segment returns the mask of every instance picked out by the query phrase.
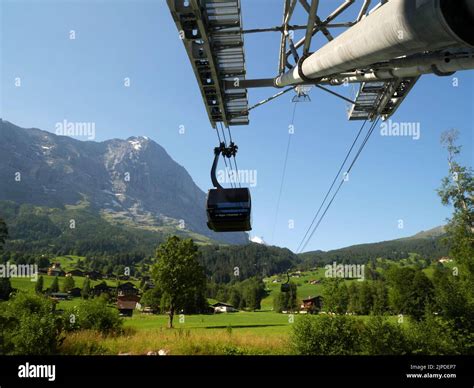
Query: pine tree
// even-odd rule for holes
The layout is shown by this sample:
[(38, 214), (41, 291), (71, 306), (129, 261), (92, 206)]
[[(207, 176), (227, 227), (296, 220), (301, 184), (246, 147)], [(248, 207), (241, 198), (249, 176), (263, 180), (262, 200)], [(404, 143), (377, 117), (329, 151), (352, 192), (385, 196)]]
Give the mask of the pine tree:
[(36, 293), (41, 294), (43, 291), (44, 281), (43, 276), (40, 276), (37, 281), (35, 287), (35, 291)]
[(8, 300), (11, 292), (12, 292), (12, 288), (11, 286), (10, 279), (7, 277), (4, 277), (0, 278), (0, 300)]
[(59, 291), (59, 281), (57, 276), (56, 276), (53, 281), (52, 286), (51, 284), (50, 291), (53, 293), (55, 293)]
[(73, 277), (71, 276), (66, 276), (65, 280), (63, 284), (63, 292), (67, 293), (68, 292), (75, 287), (75, 282)]
[(90, 285), (90, 280), (91, 279), (87, 278), (84, 280), (83, 287), (81, 293), (82, 298), (87, 299), (89, 298), (91, 288)]

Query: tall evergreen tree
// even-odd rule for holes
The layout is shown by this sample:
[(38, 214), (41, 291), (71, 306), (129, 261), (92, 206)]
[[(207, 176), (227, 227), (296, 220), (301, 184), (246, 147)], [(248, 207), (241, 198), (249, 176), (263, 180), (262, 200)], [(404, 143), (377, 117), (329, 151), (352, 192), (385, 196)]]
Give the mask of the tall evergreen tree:
[(83, 299), (88, 299), (90, 295), (91, 288), (90, 279), (88, 278), (86, 278), (83, 283), (83, 287), (81, 291), (81, 295)]
[(75, 287), (75, 282), (73, 277), (71, 276), (66, 276), (66, 277), (63, 283), (63, 292), (67, 293), (68, 292)]
[(56, 276), (53, 281), (52, 286), (51, 284), (50, 291), (53, 293), (55, 293), (59, 291), (59, 281), (57, 276)]
[(35, 285), (35, 292), (39, 294), (41, 294), (43, 292), (44, 282), (43, 276), (40, 276), (37, 281)]

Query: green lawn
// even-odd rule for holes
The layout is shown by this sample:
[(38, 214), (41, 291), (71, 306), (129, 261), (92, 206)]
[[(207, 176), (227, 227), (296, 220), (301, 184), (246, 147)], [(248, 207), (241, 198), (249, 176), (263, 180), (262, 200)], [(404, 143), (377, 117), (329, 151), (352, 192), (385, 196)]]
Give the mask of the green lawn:
[[(207, 331), (226, 331), (232, 328), (232, 332), (247, 333), (251, 332), (256, 334), (275, 335), (288, 334), (291, 327), (290, 317), (285, 314), (279, 314), (271, 312), (238, 312), (236, 313), (229, 313), (205, 315), (176, 315), (174, 321), (174, 325), (176, 329)], [(167, 315), (146, 315), (135, 312), (133, 317), (129, 318), (125, 318), (124, 325), (139, 330), (154, 330), (166, 327), (168, 320)], [(300, 318), (298, 315), (294, 315), (294, 321)]]
[[(13, 288), (24, 290), (34, 290), (36, 282), (33, 281), (29, 278), (11, 278), (11, 283)], [(54, 276), (42, 275), (44, 280), (44, 284), (43, 288), (46, 289), (50, 287), (54, 279)], [(81, 277), (75, 276), (74, 279), (76, 287), (82, 288), (84, 283), (85, 277)], [(110, 286), (115, 287), (117, 286), (117, 281), (108, 279), (104, 281)], [(60, 291), (66, 277), (58, 277), (59, 285)], [(94, 280), (91, 283), (91, 287), (93, 287), (101, 282), (101, 280), (98, 281)], [(140, 285), (138, 281), (131, 281), (136, 286)], [(121, 281), (122, 284), (126, 281)]]
[(60, 263), (62, 269), (66, 272), (77, 268), (77, 263), (79, 259), (84, 259), (84, 257), (75, 256), (71, 255), (66, 255), (68, 256), (58, 256), (51, 259), (51, 263)]

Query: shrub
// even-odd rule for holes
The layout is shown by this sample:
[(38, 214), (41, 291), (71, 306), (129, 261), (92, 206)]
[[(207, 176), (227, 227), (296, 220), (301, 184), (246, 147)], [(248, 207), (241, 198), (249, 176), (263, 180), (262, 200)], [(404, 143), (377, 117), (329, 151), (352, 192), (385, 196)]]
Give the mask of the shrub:
[(345, 316), (334, 316), (320, 315), (318, 316), (304, 316), (295, 323), (293, 329), (291, 336), (291, 342), (296, 353), (304, 355), (343, 355), (356, 354), (360, 352), (360, 336), (363, 330), (363, 323), (355, 317)]
[(45, 297), (27, 293), (19, 292), (8, 302), (2, 304), (2, 308), (0, 320), (0, 343), (2, 346), (0, 353), (4, 354), (21, 355), (45, 355), (54, 354), (63, 338), (61, 335), (62, 327), (61, 319), (56, 315), (52, 313), (53, 305), (51, 301)]
[(410, 352), (410, 344), (406, 335), (405, 331), (400, 324), (390, 323), (384, 316), (372, 316), (366, 323), (361, 338), (361, 347), (362, 353), (370, 355), (403, 355)]
[(417, 322), (412, 322), (408, 332), (408, 337), (411, 343), (412, 354), (435, 355), (449, 355), (458, 354), (457, 345), (456, 341), (454, 337), (454, 333), (448, 322), (436, 317), (427, 314), (424, 320)]
[(119, 316), (118, 311), (109, 307), (105, 298), (99, 297), (94, 299), (82, 301), (72, 314), (77, 314), (74, 325), (70, 326), (70, 328), (75, 329), (77, 328), (89, 330), (96, 330), (103, 334), (112, 334), (121, 332), (123, 323), (122, 319)]

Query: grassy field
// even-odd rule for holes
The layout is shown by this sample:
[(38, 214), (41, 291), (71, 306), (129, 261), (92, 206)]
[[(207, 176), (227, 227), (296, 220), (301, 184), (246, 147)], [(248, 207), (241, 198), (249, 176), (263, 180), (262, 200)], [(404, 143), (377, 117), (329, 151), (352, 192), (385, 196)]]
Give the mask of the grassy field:
[[(162, 350), (171, 355), (281, 355), (292, 354), (292, 349), (290, 345), (290, 337), (294, 323), (301, 319), (302, 315), (295, 314), (292, 324), (289, 315), (270, 312), (241, 312), (237, 313), (210, 315), (194, 315), (184, 316), (180, 324), (180, 316), (175, 316), (175, 329), (166, 329), (167, 315), (146, 315), (135, 313), (133, 317), (124, 319), (125, 334), (114, 336), (104, 336), (92, 331), (81, 331), (68, 334), (61, 348), (61, 352), (65, 354), (120, 354), (141, 355)], [(396, 322), (397, 317), (390, 317), (392, 323)], [(368, 316), (360, 316), (364, 321)]]
[[(11, 279), (12, 287), (17, 289), (24, 290), (34, 290), (36, 282), (33, 281), (29, 278), (20, 278), (16, 277)], [(44, 284), (43, 288), (46, 289), (50, 287), (54, 280), (55, 276), (42, 275), (44, 280)], [(74, 279), (76, 287), (82, 288), (84, 283), (85, 277), (81, 277), (75, 276)], [(117, 287), (117, 281), (108, 279), (104, 281), (110, 286)], [(66, 277), (58, 277), (59, 287), (61, 291), (65, 278)], [(91, 280), (91, 287), (93, 287), (103, 281)], [(136, 281), (130, 281), (137, 286), (140, 283)], [(121, 283), (125, 283), (122, 280)]]
[[(261, 311), (205, 315), (175, 315), (174, 329), (167, 329), (168, 316), (164, 315), (148, 315), (135, 311), (133, 317), (123, 319), (124, 325), (124, 334), (105, 337), (96, 332), (84, 330), (67, 334), (61, 348), (62, 354), (145, 354), (162, 350), (169, 354), (180, 355), (249, 354), (292, 354), (289, 342), (293, 324), (303, 317), (299, 314), (279, 314), (272, 311), (274, 296), (279, 293), (281, 284), (286, 281), (286, 275), (268, 277), (264, 279), (268, 295), (262, 300)], [(299, 277), (290, 278), (297, 286), (299, 300), (311, 296), (321, 295), (323, 286), (321, 283), (313, 285), (309, 283), (313, 280), (324, 280), (325, 268), (301, 273)], [(12, 287), (24, 290), (34, 290), (35, 283), (26, 278), (12, 278)], [(71, 300), (58, 302), (57, 309), (69, 309), (80, 303), (82, 299), (76, 298)], [(75, 264), (76, 257), (62, 257), (57, 259), (65, 269)], [(44, 276), (44, 288), (49, 287), (55, 278), (51, 276)], [(74, 277), (76, 287), (82, 287), (84, 278)], [(430, 266), (424, 270), (430, 276), (434, 267)], [(117, 282), (113, 280), (106, 280), (109, 285), (116, 286)], [(397, 316), (389, 318), (393, 323), (397, 322)], [(60, 289), (65, 278), (59, 277)], [(360, 316), (356, 318), (366, 320), (367, 316)], [(93, 286), (100, 281), (91, 281)], [(449, 268), (455, 264), (449, 263)], [(351, 282), (357, 280), (345, 280)]]
[[(292, 324), (288, 315), (269, 312), (238, 312), (236, 313), (205, 315), (189, 315), (176, 316), (174, 322), (176, 329), (183, 329), (187, 330), (215, 332), (222, 331), (231, 331), (237, 333), (254, 333), (260, 335), (278, 335), (287, 334)], [(147, 315), (138, 313), (131, 318), (125, 318), (124, 326), (138, 330), (156, 330), (161, 328), (165, 328), (168, 321), (168, 317), (164, 315)], [(294, 321), (300, 317), (293, 315)]]

